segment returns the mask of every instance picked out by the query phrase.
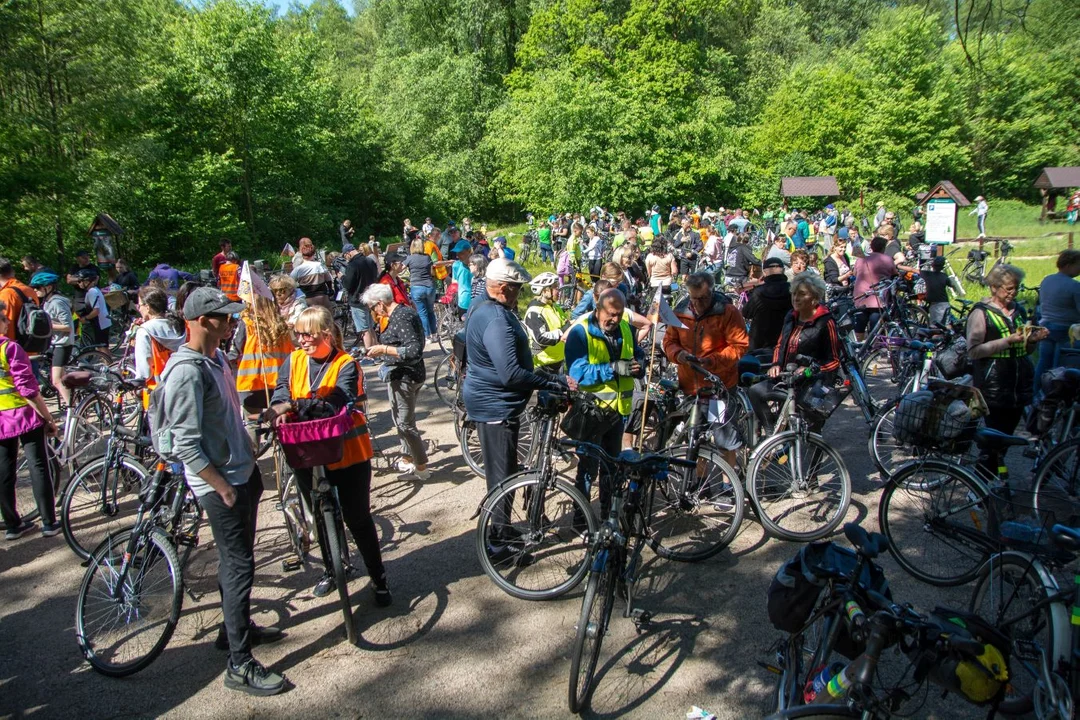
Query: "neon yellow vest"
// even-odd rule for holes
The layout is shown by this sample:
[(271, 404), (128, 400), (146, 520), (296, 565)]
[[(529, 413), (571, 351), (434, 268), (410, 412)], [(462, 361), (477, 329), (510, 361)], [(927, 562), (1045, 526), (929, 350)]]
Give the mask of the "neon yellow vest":
[[(544, 320), (548, 330), (558, 330), (562, 328), (568, 316), (567, 312), (556, 303), (536, 306)], [(565, 357), (565, 343), (560, 342), (555, 345), (544, 347), (534, 355), (535, 363), (541, 365), (555, 365), (561, 363)]]
[[(1013, 331), (1004, 317), (996, 312), (984, 307), (984, 314), (988, 322), (988, 325), (992, 325), (998, 334), (999, 338), (986, 338), (990, 340), (1004, 338), (1012, 334)], [(1025, 344), (1021, 343), (1016, 343), (1003, 350), (996, 352), (989, 357), (994, 358), (1010, 358), (1025, 357), (1027, 353)]]
[[(592, 393), (596, 398), (600, 406), (614, 409), (625, 417), (630, 415), (632, 409), (634, 382), (632, 377), (616, 376), (612, 381), (589, 385), (581, 385), (580, 391)], [(601, 365), (610, 364), (611, 360), (607, 343), (589, 333), (588, 320), (594, 315), (590, 313), (580, 318), (576, 323), (583, 326), (586, 333), (589, 364)], [(632, 328), (624, 316), (619, 325), (622, 336), (621, 360), (632, 360), (634, 347)]]
[(6, 353), (7, 342), (0, 344), (0, 411), (12, 410), (28, 405), (27, 399), (20, 394), (17, 389), (10, 371), (10, 365)]

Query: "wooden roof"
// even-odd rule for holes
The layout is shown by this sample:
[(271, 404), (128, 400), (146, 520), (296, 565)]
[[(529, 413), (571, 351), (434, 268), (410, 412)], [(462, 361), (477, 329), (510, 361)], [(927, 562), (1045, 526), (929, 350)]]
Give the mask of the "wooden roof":
[(99, 213), (90, 227), (87, 234), (91, 234), (96, 230), (106, 230), (112, 235), (116, 237), (124, 235), (124, 229), (111, 216), (106, 213)]
[(1034, 187), (1042, 189), (1066, 189), (1074, 187), (1080, 187), (1080, 167), (1045, 167), (1039, 177), (1034, 183)]
[(919, 198), (919, 203), (925, 205), (930, 199), (943, 198), (950, 198), (960, 207), (972, 205), (971, 203), (955, 185), (950, 180), (943, 180), (938, 183), (929, 190), (923, 197)]
[(781, 181), (781, 197), (804, 197), (839, 196), (840, 194), (836, 178), (832, 176), (811, 176), (807, 177), (784, 177)]

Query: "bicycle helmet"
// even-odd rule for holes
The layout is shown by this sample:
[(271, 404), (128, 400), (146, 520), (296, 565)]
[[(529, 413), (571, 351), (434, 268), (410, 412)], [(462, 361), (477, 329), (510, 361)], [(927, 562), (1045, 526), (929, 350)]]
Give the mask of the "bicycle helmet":
[(31, 278), (30, 283), (31, 287), (35, 288), (42, 287), (49, 285), (56, 285), (59, 280), (59, 276), (55, 273), (44, 271), (39, 271)]
[(540, 294), (545, 288), (557, 285), (559, 281), (558, 277), (555, 273), (548, 271), (540, 274), (535, 277), (530, 284), (533, 294)]

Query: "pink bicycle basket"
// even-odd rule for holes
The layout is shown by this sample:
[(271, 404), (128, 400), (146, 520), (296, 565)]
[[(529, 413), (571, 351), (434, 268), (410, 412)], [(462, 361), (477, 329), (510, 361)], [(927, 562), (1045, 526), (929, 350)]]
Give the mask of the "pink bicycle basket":
[(342, 409), (335, 417), (299, 422), (283, 423), (276, 428), (277, 437), (290, 467), (294, 469), (304, 469), (335, 464), (343, 459), (345, 437), (352, 427), (352, 422), (348, 409)]

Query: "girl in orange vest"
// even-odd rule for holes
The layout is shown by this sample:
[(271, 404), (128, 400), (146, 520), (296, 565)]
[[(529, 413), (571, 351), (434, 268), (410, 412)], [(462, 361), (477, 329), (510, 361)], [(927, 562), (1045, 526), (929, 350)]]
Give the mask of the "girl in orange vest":
[(146, 381), (143, 397), (144, 409), (149, 407), (149, 391), (154, 389), (169, 358), (186, 340), (186, 327), (184, 321), (177, 315), (169, 311), (169, 298), (163, 290), (152, 286), (147, 286), (140, 289), (138, 296), (138, 310), (142, 320), (135, 336), (135, 377)]
[(234, 362), (237, 390), (245, 409), (252, 411), (261, 411), (267, 407), (267, 389), (272, 393), (277, 384), (279, 369), (295, 348), (292, 332), (274, 302), (263, 297), (256, 297), (256, 305), (245, 305), (233, 338), (229, 359)]
[[(346, 436), (343, 460), (326, 467), (326, 479), (337, 488), (344, 521), (358, 546), (373, 584), (377, 605), (388, 606), (392, 601), (383, 565), (377, 532), (370, 510), (371, 460), (373, 453), (365, 417), (359, 408), (366, 400), (362, 372), (355, 360), (344, 352), (340, 330), (334, 322), (330, 311), (322, 307), (309, 307), (300, 314), (294, 328), (300, 347), (289, 356), (280, 369), (271, 407), (265, 415), (276, 424), (314, 398), (328, 403), (339, 409), (355, 402), (352, 412), (353, 429)], [(336, 589), (332, 573), (326, 571), (312, 591), (316, 597), (323, 597)], [(294, 469), (300, 487), (310, 505), (312, 474), (311, 469)], [(325, 567), (330, 568), (326, 555), (327, 544), (320, 531), (320, 545)]]

